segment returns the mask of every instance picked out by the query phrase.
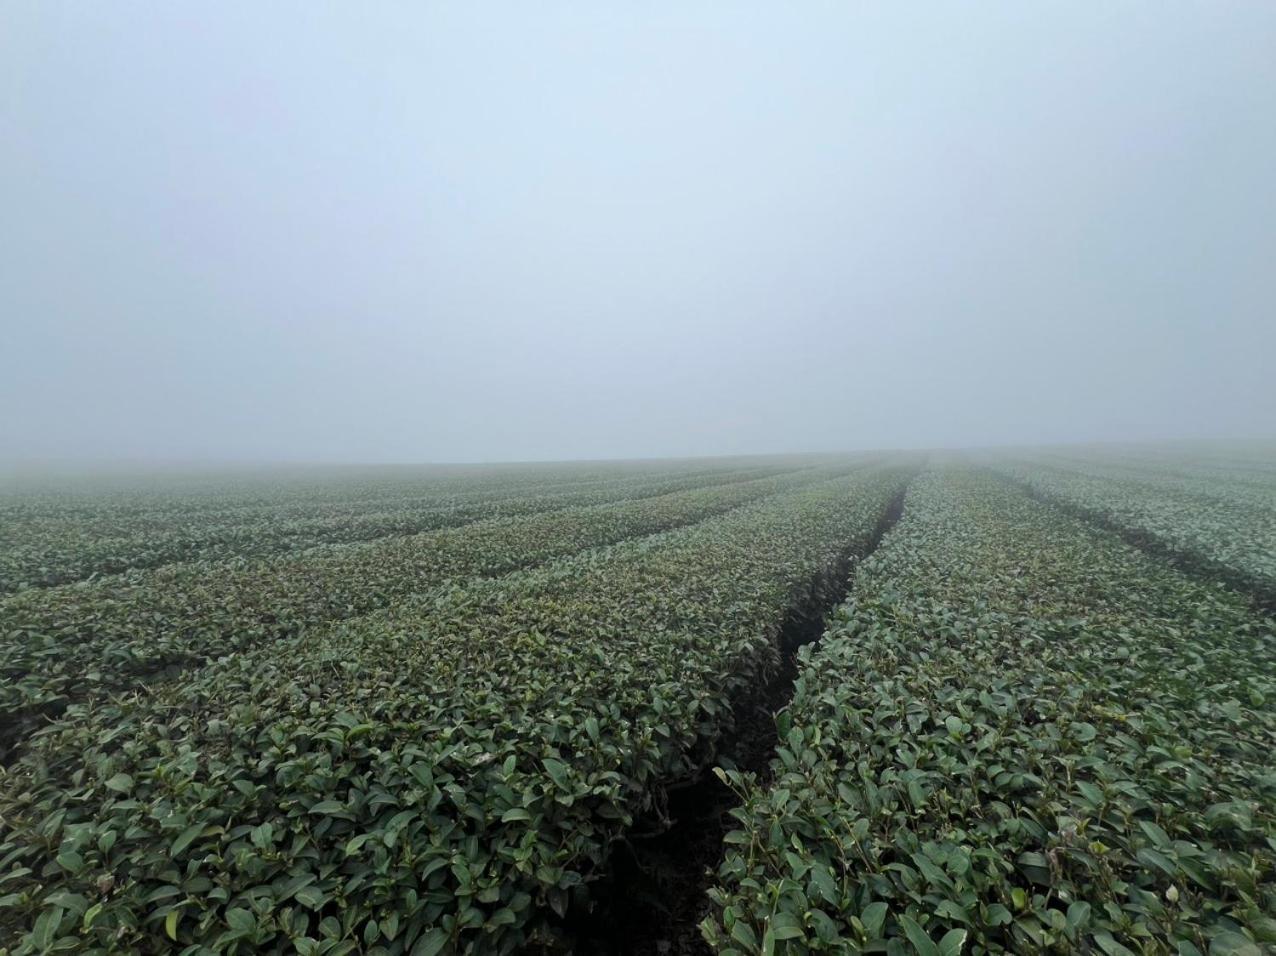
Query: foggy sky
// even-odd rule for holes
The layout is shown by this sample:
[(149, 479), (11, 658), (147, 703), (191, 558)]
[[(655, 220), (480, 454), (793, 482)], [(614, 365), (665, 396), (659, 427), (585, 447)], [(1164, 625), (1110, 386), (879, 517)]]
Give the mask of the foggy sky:
[(100, 3), (6, 0), (0, 17), (0, 456), (401, 461), (653, 456), (1059, 441), (1268, 436), (1276, 429), (1276, 3), (596, 3), (532, 4)]

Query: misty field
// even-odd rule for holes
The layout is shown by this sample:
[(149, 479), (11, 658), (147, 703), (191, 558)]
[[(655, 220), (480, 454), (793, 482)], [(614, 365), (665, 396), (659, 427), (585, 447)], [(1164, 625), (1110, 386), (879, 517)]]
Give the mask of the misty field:
[(938, 954), (1020, 952), (1260, 956), (1276, 942), (1276, 451), (1243, 446), (840, 455), (487, 466), (316, 469), (45, 479), (0, 498), (0, 953), (505, 953)]

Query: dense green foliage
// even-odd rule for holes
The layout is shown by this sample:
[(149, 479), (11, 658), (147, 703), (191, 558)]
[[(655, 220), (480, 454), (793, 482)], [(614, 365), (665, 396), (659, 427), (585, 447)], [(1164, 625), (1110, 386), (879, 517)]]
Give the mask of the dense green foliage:
[[(1259, 452), (1192, 456), (1151, 449), (1042, 451), (937, 464), (918, 477), (911, 455), (420, 469), (167, 479), (154, 487), (54, 485), (0, 499), (0, 953), (492, 953), (559, 948), (572, 937), (560, 920), (588, 909), (613, 854), (640, 818), (662, 820), (670, 791), (707, 777), (728, 731), (753, 733), (760, 682), (783, 673), (776, 641), (784, 622), (810, 619), (854, 566), (853, 592), (817, 648), (802, 651), (793, 701), (778, 715), (779, 744), (767, 779), (719, 771), (741, 798), (702, 928), (721, 954), (1078, 952), (1250, 956), (1276, 950), (1276, 640), (1263, 607), (1276, 566), (1276, 462)], [(904, 517), (867, 561), (868, 552), (908, 487)]]
[[(504, 526), (490, 539), (469, 539), (467, 528), (421, 552), (459, 565), (430, 579), (441, 587), (405, 586), (377, 612), (264, 640), (218, 626), (215, 639), (235, 649), (130, 694), (85, 696), (25, 745), (0, 782), (0, 942), (16, 953), (70, 950), (133, 952), (189, 947), (191, 952), (297, 951), (302, 953), (508, 951), (545, 930), (545, 915), (584, 903), (589, 882), (634, 814), (659, 799), (662, 786), (710, 759), (736, 693), (776, 663), (775, 636), (789, 608), (845, 555), (863, 551), (910, 468), (894, 464), (711, 488), (682, 497), (673, 531), (648, 517), (616, 525), (612, 508), (569, 528), (545, 520), (571, 543), (536, 550), (551, 532), (527, 533), (519, 546), (539, 560), (640, 533), (649, 535), (502, 576), (454, 578), (509, 569), (487, 549), (510, 544), (531, 519)], [(378, 561), (344, 568), (356, 587), (383, 571)], [(307, 555), (296, 576), (323, 575), (322, 559)], [(639, 515), (663, 514), (651, 499), (634, 505)], [(380, 580), (392, 582), (406, 572), (391, 567)]]
[(245, 483), (201, 485), (174, 492), (26, 494), (0, 498), (0, 594), (26, 587), (63, 584), (94, 576), (162, 566), (184, 561), (214, 561), (265, 556), (323, 545), (360, 542), (454, 526), (488, 518), (509, 517), (656, 495), (794, 470), (801, 462), (792, 460), (764, 466), (733, 459), (715, 467), (670, 466), (619, 475), (581, 466), (563, 466), (550, 470), (436, 476), (432, 471), (360, 481), (338, 472), (324, 482)]
[(1179, 461), (1172, 469), (1105, 458), (1076, 460), (1044, 455), (993, 464), (996, 469), (1025, 484), (1043, 497), (1125, 533), (1130, 539), (1157, 547), (1164, 552), (1186, 559), (1189, 564), (1214, 571), (1219, 578), (1259, 597), (1265, 603), (1276, 607), (1276, 471), (1257, 469), (1236, 472)]
[(1276, 656), (1272, 624), (1233, 592), (1189, 578), (985, 472), (949, 469), (929, 473), (912, 485), (901, 521), (857, 576), (853, 594), (816, 651), (805, 656), (793, 703), (778, 719), (782, 741), (769, 785), (731, 775), (743, 797), (704, 930), (721, 953), (872, 952), (934, 954), (1001, 952), (1203, 953), (1255, 956), (1276, 946)]
[(357, 616), (447, 584), (450, 580), (503, 573), (588, 549), (689, 524), (784, 490), (825, 478), (851, 466), (841, 464), (594, 506), (562, 509), (515, 518), (496, 518), (459, 527), (354, 546), (334, 546), (264, 561), (185, 564), (72, 586), (27, 590), (0, 603), (0, 720), (11, 729), (0, 742), (25, 735), (33, 719), (60, 711), (67, 703), (99, 692), (124, 690), (180, 667), (303, 632), (326, 622)]

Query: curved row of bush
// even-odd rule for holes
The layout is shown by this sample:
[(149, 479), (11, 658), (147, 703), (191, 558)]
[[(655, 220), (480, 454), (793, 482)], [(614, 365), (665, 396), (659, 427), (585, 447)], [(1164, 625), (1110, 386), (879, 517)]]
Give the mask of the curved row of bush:
[(1269, 603), (1276, 602), (1276, 479), (1270, 483), (1265, 496), (1226, 492), (1215, 480), (1185, 478), (1170, 486), (1148, 479), (1121, 477), (1032, 463), (1007, 463), (993, 466), (1048, 498), (1163, 551), (1180, 556)]
[(634, 814), (648, 807), (662, 784), (699, 766), (729, 718), (732, 694), (778, 660), (774, 640), (786, 613), (814, 579), (867, 542), (910, 469), (896, 466), (868, 469), (767, 498), (700, 524), (500, 578), (480, 580), (316, 633), (222, 659), (140, 697), (121, 697), (80, 706), (36, 740), (0, 782), (0, 872), (12, 873), (0, 891), (0, 940), (16, 954), (50, 950), (351, 953), (508, 952), (546, 932), (546, 914), (586, 904), (589, 882)]
[(23, 503), (7, 508), (0, 550), (0, 594), (28, 587), (54, 586), (87, 578), (190, 561), (216, 561), (267, 556), (329, 544), (355, 543), (455, 526), (488, 518), (507, 517), (658, 495), (778, 473), (785, 469), (773, 466), (769, 469), (756, 468), (630, 476), (610, 479), (562, 481), (562, 477), (536, 482), (513, 478), (502, 484), (485, 483), (476, 487), (438, 480), (404, 488), (400, 495), (368, 497), (346, 502), (308, 502), (292, 488), (282, 488), (267, 499), (273, 506), (233, 507), (234, 497), (227, 497), (227, 510), (211, 512), (205, 508), (179, 506), (156, 513), (119, 512), (103, 502), (96, 512), (91, 504), (41, 516), (26, 516)]
[(1157, 488), (1186, 493), (1195, 496), (1269, 508), (1276, 489), (1276, 468), (1269, 459), (1264, 466), (1257, 460), (1247, 467), (1241, 462), (1213, 457), (1193, 458), (1167, 452), (1148, 456), (1112, 453), (1105, 454), (1074, 452), (1056, 451), (1017, 456), (1012, 460), (1019, 464), (1039, 465), (1106, 478), (1137, 482)]
[(275, 641), (327, 622), (359, 616), (459, 578), (500, 574), (596, 547), (697, 522), (783, 490), (815, 482), (862, 465), (845, 463), (839, 466), (608, 504), (483, 522), (360, 546), (336, 546), (261, 562), (180, 566), (88, 584), (23, 592), (0, 602), (0, 724), (7, 724), (7, 741), (28, 734), (32, 720), (98, 692), (124, 690), (163, 676), (164, 669), (185, 667), (215, 656)]
[(550, 488), (658, 478), (663, 475), (705, 474), (726, 469), (768, 466), (795, 469), (803, 464), (794, 457), (787, 462), (734, 459), (700, 463), (700, 467), (670, 463), (582, 463), (450, 466), (311, 467), (236, 470), (221, 474), (205, 472), (142, 474), (17, 477), (0, 496), (0, 517), (20, 532), (44, 521), (65, 524), (102, 522), (155, 531), (196, 519), (231, 524), (238, 520), (255, 521), (264, 514), (304, 517), (372, 510), (399, 502), (424, 503), (433, 500), (532, 493)]
[(1258, 956), (1276, 946), (1276, 809), (1276, 641), (1272, 623), (1227, 589), (1190, 578), (985, 472), (951, 469), (923, 475), (909, 491), (903, 519), (862, 567), (850, 598), (815, 651), (804, 656), (793, 702), (778, 718), (782, 740), (769, 786), (732, 774), (743, 799), (702, 930), (720, 953), (882, 952), (900, 954), (1044, 952)]

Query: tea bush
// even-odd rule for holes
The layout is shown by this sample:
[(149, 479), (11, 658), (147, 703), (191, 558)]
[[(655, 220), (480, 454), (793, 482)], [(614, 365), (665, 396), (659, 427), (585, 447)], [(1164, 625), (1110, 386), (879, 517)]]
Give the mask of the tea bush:
[(792, 705), (779, 716), (781, 739), (771, 784), (728, 774), (743, 798), (702, 930), (720, 954), (813, 952), (919, 954), (1026, 952), (1166, 953), (1257, 956), (1276, 947), (1276, 795), (1276, 646), (1272, 624), (1227, 589), (1191, 579), (987, 474), (950, 467), (925, 474), (909, 491), (903, 519), (861, 570), (852, 595), (815, 652), (805, 655)]
[(1041, 495), (1122, 532), (1128, 536), (1216, 574), (1221, 579), (1276, 608), (1276, 474), (1228, 480), (1213, 473), (1172, 475), (1135, 468), (1122, 471), (1090, 461), (1066, 468), (1052, 460), (1030, 460), (997, 464), (998, 469)]
[(0, 603), (0, 725), (10, 728), (0, 742), (23, 735), (36, 719), (94, 694), (123, 691), (163, 677), (162, 672), (296, 634), (331, 621), (355, 617), (461, 578), (504, 573), (596, 547), (693, 523), (790, 488), (813, 482), (859, 465), (840, 465), (600, 505), (483, 521), (460, 527), (361, 545), (328, 547), (262, 562), (191, 564), (73, 586), (25, 591)]
[(13, 954), (47, 951), (385, 953), (508, 952), (546, 933), (547, 915), (586, 903), (589, 885), (634, 814), (658, 802), (663, 785), (710, 762), (736, 693), (776, 663), (775, 639), (786, 613), (848, 556), (862, 552), (911, 468), (895, 465), (860, 470), (761, 498), (694, 525), (513, 574), (419, 595), (383, 611), (224, 657), (141, 693), (73, 704), (57, 723), (33, 739), (0, 781), (0, 938)]
[(533, 478), (521, 471), (490, 476), (430, 477), (357, 481), (339, 474), (325, 482), (265, 484), (262, 477), (228, 486), (197, 487), (183, 495), (133, 490), (129, 493), (83, 492), (77, 495), (17, 494), (0, 498), (0, 594), (25, 588), (54, 586), (88, 578), (186, 562), (265, 557), (325, 545), (355, 543), (461, 525), (469, 522), (646, 497), (783, 473), (797, 463), (741, 469), (733, 462), (716, 468), (675, 467), (666, 472), (599, 479), (581, 465)]

